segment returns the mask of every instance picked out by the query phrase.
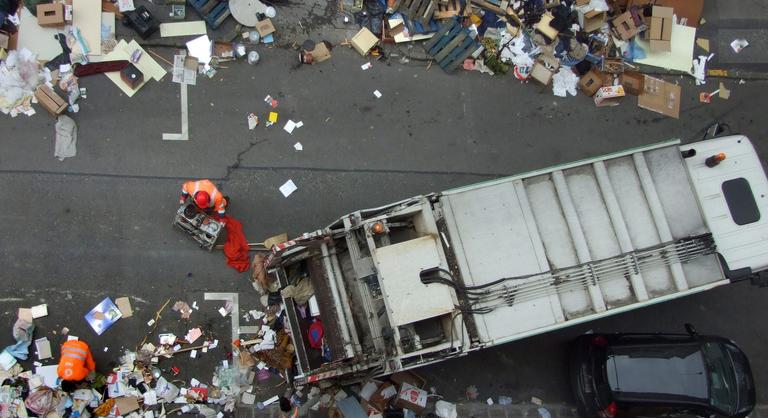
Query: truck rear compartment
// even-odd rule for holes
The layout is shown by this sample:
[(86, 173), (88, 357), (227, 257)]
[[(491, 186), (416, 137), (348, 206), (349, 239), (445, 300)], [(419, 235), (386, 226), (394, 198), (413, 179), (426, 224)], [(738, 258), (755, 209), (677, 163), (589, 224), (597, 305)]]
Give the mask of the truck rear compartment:
[[(515, 295), (513, 304), (506, 300), (489, 302), (492, 312), (476, 316), (480, 341), (488, 343), (507, 339), (570, 320), (724, 280), (677, 145), (658, 148), (572, 164), (552, 171), (544, 171), (449, 191), (441, 195), (440, 202), (463, 282), (468, 286), (482, 286), (502, 278), (516, 278), (505, 284)], [(568, 273), (567, 280), (550, 280), (557, 271)], [(588, 270), (581, 281), (575, 281), (580, 268)], [(701, 237), (697, 240), (680, 241), (690, 237)]]

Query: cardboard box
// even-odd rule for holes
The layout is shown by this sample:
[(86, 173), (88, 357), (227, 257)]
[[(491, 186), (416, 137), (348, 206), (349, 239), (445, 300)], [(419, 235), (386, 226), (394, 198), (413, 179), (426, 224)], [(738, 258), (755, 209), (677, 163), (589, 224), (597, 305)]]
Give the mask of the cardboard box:
[(275, 28), (272, 23), (271, 19), (267, 18), (256, 23), (255, 28), (261, 37), (263, 37), (275, 32)]
[(619, 104), (620, 98), (625, 96), (625, 92), (623, 86), (619, 85), (615, 86), (602, 87), (597, 91), (594, 97), (594, 101), (597, 107), (601, 107), (614, 106)]
[(625, 90), (626, 93), (633, 95), (638, 96), (643, 93), (644, 85), (644, 75), (638, 72), (634, 71), (625, 71), (621, 76), (620, 81)]
[(46, 4), (38, 4), (36, 9), (37, 21), (39, 26), (44, 27), (63, 27), (65, 23), (64, 12), (64, 5), (61, 3), (48, 3)]
[(581, 14), (580, 15), (581, 25), (585, 32), (592, 32), (600, 29), (603, 25), (607, 17), (607, 13), (594, 10)]
[(426, 379), (410, 371), (403, 371), (401, 372), (397, 372), (390, 376), (390, 380), (400, 387), (405, 383), (411, 384), (413, 386), (420, 388), (424, 388), (426, 384)]
[(619, 16), (612, 20), (612, 24), (615, 32), (620, 39), (627, 41), (634, 37), (639, 31), (639, 30), (634, 20), (631, 12), (627, 11)]
[(398, 391), (396, 387), (391, 383), (385, 382), (372, 394), (368, 402), (372, 407), (380, 411), (384, 411), (391, 401), (398, 395)]
[(638, 106), (673, 118), (679, 118), (681, 91), (681, 86), (648, 76), (644, 76), (644, 85), (643, 92), (638, 98)]
[(663, 19), (658, 17), (653, 17), (652, 15), (651, 20), (650, 31), (649, 35), (649, 39), (661, 39), (662, 33)]
[(393, 406), (400, 408), (406, 408), (416, 413), (416, 415), (422, 415), (426, 407), (428, 393), (424, 390), (416, 387), (408, 383), (403, 383), (397, 397), (393, 403)]
[(550, 40), (554, 40), (560, 32), (549, 24), (554, 20), (554, 16), (551, 13), (547, 12), (542, 15), (542, 16), (540, 21), (536, 24), (535, 29)]
[(39, 104), (49, 112), (52, 116), (56, 116), (62, 113), (67, 107), (67, 103), (57, 94), (46, 85), (39, 85), (35, 92), (35, 96), (37, 99)]
[(584, 93), (584, 94), (590, 97), (594, 96), (598, 90), (602, 87), (604, 79), (604, 75), (599, 69), (593, 68), (583, 76), (579, 79), (578, 86)]
[(351, 40), (352, 47), (360, 54), (364, 57), (378, 42), (378, 38), (367, 28), (363, 27)]
[(656, 6), (654, 5), (652, 9), (651, 24), (649, 29), (647, 32), (647, 36), (650, 42), (650, 49), (653, 51), (671, 51), (671, 35), (674, 10), (669, 7)]
[(545, 65), (537, 61), (532, 68), (531, 71), (530, 77), (544, 85), (549, 85), (553, 77), (554, 73), (548, 69)]

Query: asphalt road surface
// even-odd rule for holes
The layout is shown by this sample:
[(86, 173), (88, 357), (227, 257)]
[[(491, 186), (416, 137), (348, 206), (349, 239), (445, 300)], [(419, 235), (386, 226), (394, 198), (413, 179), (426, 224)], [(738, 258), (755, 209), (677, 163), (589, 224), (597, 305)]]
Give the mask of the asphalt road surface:
[[(352, 51), (337, 47), (330, 62), (298, 68), (294, 51), (278, 48), (261, 51), (262, 60), (256, 67), (238, 62), (189, 88), (190, 138), (187, 142), (161, 140), (162, 133), (179, 131), (179, 87), (166, 76), (162, 82), (150, 82), (136, 95), (129, 99), (101, 75), (81, 79), (89, 94), (75, 116), (79, 129), (77, 156), (61, 162), (53, 157), (54, 120), (41, 111), (33, 117), (0, 118), (0, 180), (3, 209), (0, 213), (0, 310), (3, 314), (0, 343), (9, 343), (16, 307), (48, 302), (51, 315), (37, 321), (38, 333), (59, 342), (61, 326), (91, 343), (101, 368), (116, 358), (121, 348), (134, 348), (147, 331), (146, 323), (167, 298), (197, 301), (201, 308), (189, 322), (179, 322), (176, 315), (165, 315), (161, 328), (183, 334), (193, 324), (202, 324), (227, 339), (228, 325), (216, 312), (222, 303), (203, 301), (203, 291), (239, 292), (244, 309), (257, 299), (245, 275), (228, 268), (221, 253), (203, 251), (170, 225), (183, 180), (211, 177), (232, 197), (231, 214), (242, 221), (251, 242), (285, 231), (292, 235), (321, 227), (347, 212), (412, 196), (673, 138), (697, 139), (713, 121), (728, 122), (732, 131), (751, 136), (761, 156), (767, 156), (765, 104), (768, 85), (761, 81), (725, 80), (732, 92), (731, 99), (699, 104), (698, 92), (715, 90), (715, 80), (697, 88), (689, 78), (671, 78), (683, 85), (683, 103), (679, 121), (637, 108), (633, 97), (616, 107), (597, 109), (587, 96), (559, 98), (538, 85), (473, 73), (446, 74), (434, 67), (427, 72), (422, 63), (374, 62), (372, 70), (359, 69), (364, 61)], [(478, 386), (482, 397), (504, 395), (520, 400), (536, 395), (549, 402), (570, 402), (565, 368), (566, 342), (584, 331), (681, 331), (683, 322), (695, 323), (700, 332), (725, 335), (740, 344), (752, 361), (761, 403), (768, 399), (768, 352), (765, 348), (768, 290), (739, 284), (505, 345), (422, 369), (431, 385), (450, 399), (462, 397), (468, 384)], [(134, 296), (135, 317), (123, 320), (99, 337), (88, 328), (81, 316), (104, 297)], [(246, 118), (251, 111), (265, 115), (267, 93), (279, 99), (279, 124), (249, 131)], [(198, 360), (178, 359), (185, 376), (207, 376), (220, 359), (213, 353)], [(292, 178), (299, 190), (284, 199), (277, 187)], [(281, 129), (287, 119), (305, 123), (291, 135)], [(294, 151), (295, 142), (303, 143), (303, 152)]]

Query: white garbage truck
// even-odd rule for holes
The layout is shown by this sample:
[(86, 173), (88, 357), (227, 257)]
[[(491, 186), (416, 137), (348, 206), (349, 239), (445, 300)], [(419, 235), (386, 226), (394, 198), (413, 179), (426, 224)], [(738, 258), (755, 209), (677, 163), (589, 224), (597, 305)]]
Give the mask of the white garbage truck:
[[(744, 136), (728, 136), (687, 144), (673, 140), (427, 195), (417, 196), (379, 207), (352, 212), (326, 227), (275, 246), (264, 264), (269, 274), (283, 286), (309, 279), (314, 292), (308, 308), (298, 307), (292, 297), (283, 296), (286, 320), (295, 347), (294, 383), (299, 385), (329, 378), (349, 379), (387, 374), (465, 355), (470, 352), (681, 297), (752, 277), (768, 266), (768, 208), (768, 180), (752, 143)], [(315, 321), (322, 322), (322, 346), (310, 340), (309, 331)]]

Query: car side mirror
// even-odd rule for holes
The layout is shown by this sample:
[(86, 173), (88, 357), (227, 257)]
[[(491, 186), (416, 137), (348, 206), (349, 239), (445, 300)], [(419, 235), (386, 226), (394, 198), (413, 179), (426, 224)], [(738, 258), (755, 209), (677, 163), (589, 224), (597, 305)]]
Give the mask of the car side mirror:
[(686, 323), (684, 326), (687, 333), (692, 337), (698, 337), (699, 334), (693, 325), (689, 323)]

